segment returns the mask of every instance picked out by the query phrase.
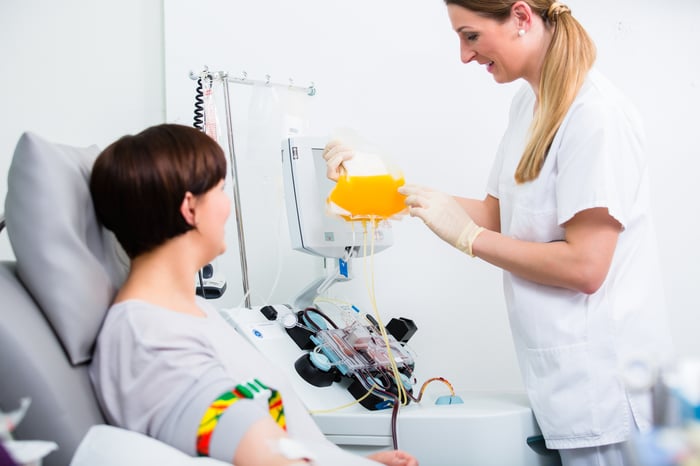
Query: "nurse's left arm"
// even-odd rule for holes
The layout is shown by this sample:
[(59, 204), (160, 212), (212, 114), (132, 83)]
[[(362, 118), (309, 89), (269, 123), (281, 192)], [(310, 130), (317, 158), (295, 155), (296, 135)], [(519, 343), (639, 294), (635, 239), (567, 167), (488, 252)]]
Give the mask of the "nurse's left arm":
[(473, 243), (472, 248), (475, 255), (488, 262), (523, 278), (540, 284), (561, 287), (589, 294), (598, 290), (607, 276), (621, 229), (621, 224), (610, 215), (607, 208), (592, 208), (580, 212), (563, 225), (565, 229), (565, 240), (547, 243), (541, 243), (518, 240), (490, 230), (482, 232)]

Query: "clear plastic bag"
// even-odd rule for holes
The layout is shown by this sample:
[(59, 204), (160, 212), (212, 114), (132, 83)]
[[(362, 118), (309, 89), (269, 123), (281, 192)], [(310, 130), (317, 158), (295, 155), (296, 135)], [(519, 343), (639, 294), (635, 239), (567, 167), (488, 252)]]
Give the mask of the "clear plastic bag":
[(331, 214), (338, 215), (349, 221), (364, 221), (369, 220), (378, 221), (399, 218), (406, 212), (405, 197), (396, 190), (405, 183), (403, 173), (384, 156), (369, 151), (355, 151), (354, 156), (343, 163), (344, 172), (339, 178), (334, 188), (327, 198), (328, 210)]

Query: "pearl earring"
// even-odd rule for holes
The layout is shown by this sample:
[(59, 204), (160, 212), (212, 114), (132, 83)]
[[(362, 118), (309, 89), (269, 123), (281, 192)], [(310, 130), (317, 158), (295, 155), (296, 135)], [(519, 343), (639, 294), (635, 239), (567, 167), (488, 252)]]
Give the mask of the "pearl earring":
[(518, 35), (519, 37), (523, 37), (526, 33), (527, 32), (523, 29), (519, 29), (518, 31)]

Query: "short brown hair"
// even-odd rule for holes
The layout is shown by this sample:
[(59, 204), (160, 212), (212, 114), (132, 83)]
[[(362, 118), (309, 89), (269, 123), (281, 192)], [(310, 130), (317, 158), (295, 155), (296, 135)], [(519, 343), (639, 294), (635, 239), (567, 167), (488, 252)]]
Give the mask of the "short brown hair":
[(97, 218), (105, 227), (113, 232), (129, 257), (133, 258), (155, 248), (169, 239), (191, 230), (192, 226), (185, 221), (180, 212), (180, 207), (187, 191), (195, 195), (203, 194), (225, 178), (226, 168), (226, 158), (220, 145), (208, 135), (192, 127), (175, 124), (161, 124), (147, 129), (135, 135), (123, 136), (101, 152), (94, 164), (90, 180), (90, 189)]

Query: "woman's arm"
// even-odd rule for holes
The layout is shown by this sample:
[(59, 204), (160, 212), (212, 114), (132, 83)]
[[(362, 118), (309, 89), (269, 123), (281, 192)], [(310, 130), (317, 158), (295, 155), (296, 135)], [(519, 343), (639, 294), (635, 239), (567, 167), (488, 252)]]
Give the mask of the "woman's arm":
[(264, 417), (253, 423), (243, 436), (236, 450), (232, 460), (234, 465), (264, 465), (277, 466), (300, 465), (309, 463), (303, 457), (291, 458), (282, 453), (284, 448), (282, 444), (283, 439), (288, 439), (287, 435), (277, 424), (271, 417)]
[[(598, 290), (607, 275), (621, 228), (620, 223), (611, 216), (606, 208), (594, 208), (581, 211), (564, 225), (565, 236), (562, 241), (540, 243), (519, 240), (500, 234), (500, 208), (498, 199), (488, 195), (483, 201), (454, 197), (422, 187), (411, 185), (399, 189), (408, 196), (406, 200), (411, 215), (422, 219), (426, 225), (445, 241), (488, 262), (523, 278), (540, 284), (565, 288), (589, 294)], [(463, 231), (471, 231), (468, 248), (463, 246)], [(486, 229), (482, 231), (474, 230), (477, 225)]]
[(476, 238), (472, 246), (475, 255), (490, 263), (521, 277), (540, 284), (565, 288), (589, 294), (598, 290), (607, 275), (621, 229), (620, 223), (611, 216), (606, 208), (592, 208), (580, 212), (564, 225), (565, 237), (563, 241), (544, 243), (522, 241), (505, 236), (489, 228)]
[[(310, 462), (302, 456), (291, 458), (283, 454), (281, 442), (287, 439), (287, 435), (272, 419), (272, 418), (258, 420), (253, 424), (242, 438), (233, 458), (233, 465), (302, 466)], [(368, 456), (368, 458), (380, 464), (388, 466), (418, 466), (418, 461), (411, 455), (398, 449), (397, 450), (383, 451)]]

